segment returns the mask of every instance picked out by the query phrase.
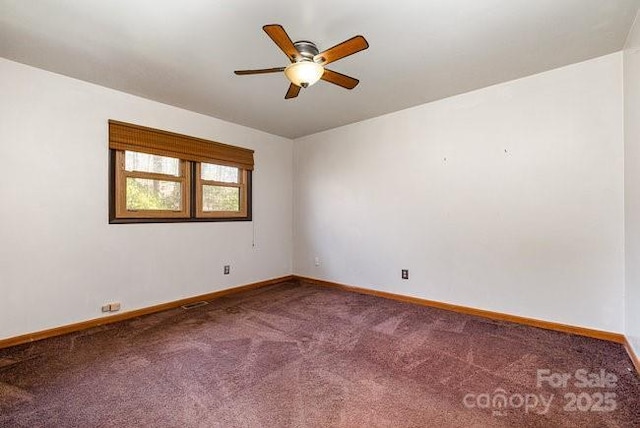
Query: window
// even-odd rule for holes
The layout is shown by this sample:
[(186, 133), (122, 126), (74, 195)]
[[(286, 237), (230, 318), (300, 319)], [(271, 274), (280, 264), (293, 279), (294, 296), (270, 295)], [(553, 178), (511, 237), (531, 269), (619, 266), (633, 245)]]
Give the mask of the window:
[(239, 168), (207, 163), (198, 163), (196, 166), (196, 192), (197, 216), (202, 218), (223, 216), (232, 217), (241, 217), (246, 216), (246, 193), (247, 171)]
[(115, 151), (117, 168), (115, 185), (116, 189), (116, 218), (157, 218), (161, 217), (174, 218), (186, 218), (190, 216), (190, 200), (189, 196), (190, 182), (190, 163), (180, 159), (138, 152), (126, 151)]
[(251, 220), (251, 175), (253, 168), (253, 151), (224, 144), (109, 120), (109, 143), (111, 163), (110, 174), (110, 223)]

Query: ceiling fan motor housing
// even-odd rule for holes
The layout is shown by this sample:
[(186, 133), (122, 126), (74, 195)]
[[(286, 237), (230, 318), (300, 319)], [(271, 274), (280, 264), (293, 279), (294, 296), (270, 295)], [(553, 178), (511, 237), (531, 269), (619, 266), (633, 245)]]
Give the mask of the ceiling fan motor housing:
[(294, 46), (298, 51), (302, 57), (302, 60), (309, 60), (313, 61), (314, 56), (316, 56), (319, 52), (318, 48), (313, 42), (305, 40), (302, 40), (294, 42)]

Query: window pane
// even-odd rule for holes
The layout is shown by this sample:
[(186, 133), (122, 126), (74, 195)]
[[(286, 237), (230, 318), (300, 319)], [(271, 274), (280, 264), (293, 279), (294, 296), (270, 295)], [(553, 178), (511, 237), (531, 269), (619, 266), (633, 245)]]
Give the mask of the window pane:
[(175, 176), (180, 176), (179, 159), (168, 157), (136, 152), (125, 151), (125, 170), (165, 174)]
[(238, 183), (239, 175), (239, 169), (235, 167), (224, 166), (215, 164), (201, 163), (201, 179), (205, 180), (222, 182), (229, 183)]
[(240, 189), (236, 187), (213, 186), (203, 185), (203, 211), (240, 211)]
[(177, 182), (126, 177), (126, 210), (159, 210), (180, 211), (181, 207), (182, 193), (181, 184)]

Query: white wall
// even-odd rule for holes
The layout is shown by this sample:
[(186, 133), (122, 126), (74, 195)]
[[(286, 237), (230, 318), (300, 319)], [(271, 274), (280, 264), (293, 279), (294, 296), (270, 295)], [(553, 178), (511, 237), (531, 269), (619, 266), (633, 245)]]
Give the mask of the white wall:
[[(624, 272), (622, 53), (618, 53), (295, 140), (294, 145), (294, 272), (299, 275), (517, 315), (622, 333)], [(411, 277), (407, 282), (400, 279), (400, 269), (409, 268)], [(322, 259), (319, 267), (314, 266), (314, 257)]]
[[(0, 59), (0, 325), (0, 339), (102, 316), (99, 309), (105, 302), (120, 301), (124, 311), (240, 285), (291, 274), (292, 212), (292, 141), (222, 121), (8, 61)], [(108, 225), (108, 119), (114, 119), (210, 139), (255, 150), (253, 222)], [(232, 264), (231, 276), (222, 276), (223, 264)]]
[(625, 212), (626, 288), (625, 292), (626, 308), (625, 332), (635, 351), (636, 355), (640, 355), (640, 11), (626, 43), (624, 54), (624, 104), (625, 126)]

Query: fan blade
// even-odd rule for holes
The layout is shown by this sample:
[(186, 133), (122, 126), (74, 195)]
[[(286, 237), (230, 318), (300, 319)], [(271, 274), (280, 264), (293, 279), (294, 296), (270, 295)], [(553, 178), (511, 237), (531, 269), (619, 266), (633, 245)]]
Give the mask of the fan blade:
[(286, 54), (289, 59), (293, 62), (300, 54), (294, 45), (290, 38), (286, 32), (283, 27), (277, 24), (272, 24), (263, 26), (263, 29), (280, 49)]
[(326, 50), (314, 56), (314, 61), (320, 63), (321, 65), (325, 65), (368, 48), (369, 47), (368, 43), (364, 37), (360, 35), (358, 35)]
[(343, 74), (330, 70), (325, 68), (324, 72), (321, 78), (323, 80), (334, 84), (342, 87), (346, 89), (351, 89), (355, 88), (358, 84), (359, 80)]
[(250, 70), (239, 70), (233, 71), (237, 75), (245, 75), (260, 74), (271, 73), (280, 72), (284, 71), (285, 67), (279, 67), (275, 68), (262, 69)]
[(291, 83), (287, 92), (285, 96), (285, 99), (288, 99), (297, 97), (301, 89), (300, 87)]

